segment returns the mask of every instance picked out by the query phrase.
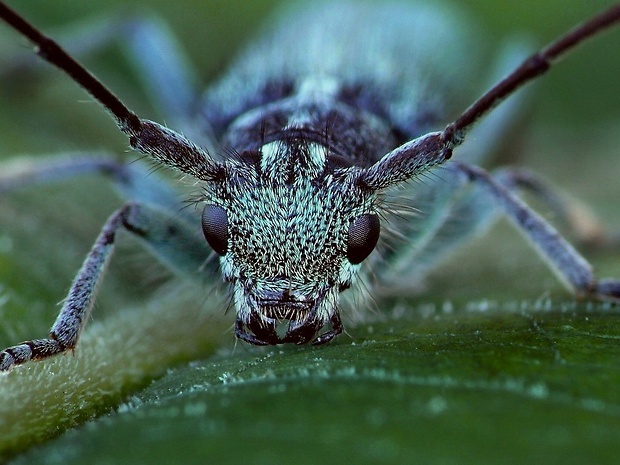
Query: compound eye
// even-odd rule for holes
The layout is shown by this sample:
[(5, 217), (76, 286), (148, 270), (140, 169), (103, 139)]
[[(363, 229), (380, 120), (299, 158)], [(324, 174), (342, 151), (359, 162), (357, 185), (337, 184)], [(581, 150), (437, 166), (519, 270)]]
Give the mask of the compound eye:
[(350, 263), (355, 265), (360, 263), (367, 258), (374, 249), (378, 241), (380, 234), (380, 223), (377, 215), (373, 214), (365, 214), (358, 217), (351, 222), (348, 229), (347, 252), (347, 257)]
[(228, 222), (226, 210), (218, 205), (209, 204), (205, 206), (202, 216), (202, 227), (204, 236), (209, 244), (215, 252), (222, 256), (226, 254), (228, 247)]

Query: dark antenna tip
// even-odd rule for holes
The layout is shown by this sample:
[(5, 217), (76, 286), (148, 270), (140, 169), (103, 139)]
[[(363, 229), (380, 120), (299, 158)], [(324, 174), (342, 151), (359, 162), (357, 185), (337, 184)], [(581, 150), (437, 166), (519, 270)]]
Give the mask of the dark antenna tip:
[(83, 88), (109, 111), (115, 119), (121, 131), (129, 135), (139, 132), (141, 128), (141, 123), (137, 115), (127, 108), (113, 93), (54, 41), (42, 33), (35, 27), (3, 2), (0, 2), (0, 17), (15, 30), (30, 40), (36, 47), (35, 52), (44, 60), (62, 70)]
[(465, 138), (466, 134), (478, 121), (506, 98), (532, 80), (548, 71), (556, 60), (572, 49), (592, 36), (620, 22), (620, 3), (611, 7), (577, 26), (538, 52), (530, 56), (518, 67), (512, 72), (501, 80), (465, 110), (460, 117), (446, 127), (443, 132), (444, 140), (454, 146), (460, 145)]

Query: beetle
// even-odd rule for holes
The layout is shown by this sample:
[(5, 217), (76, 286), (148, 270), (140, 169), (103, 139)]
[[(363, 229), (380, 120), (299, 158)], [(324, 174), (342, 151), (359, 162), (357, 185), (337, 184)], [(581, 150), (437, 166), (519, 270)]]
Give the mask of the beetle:
[[(507, 107), (491, 110), (529, 81), (546, 72), (558, 57), (591, 35), (620, 21), (620, 5), (610, 8), (523, 61), (480, 98), (452, 119), (445, 107), (469, 59), (466, 38), (458, 36), (458, 15), (424, 4), (391, 3), (379, 5), (341, 2), (302, 7), (272, 25), (204, 94), (197, 109), (178, 62), (159, 53), (168, 39), (147, 22), (132, 26), (127, 39), (139, 51), (135, 56), (162, 67), (150, 73), (161, 104), (188, 135), (139, 117), (78, 62), (4, 3), (0, 3), (0, 18), (37, 45), (39, 55), (68, 74), (110, 113), (133, 149), (196, 180), (199, 189), (193, 202), (201, 206), (201, 215), (169, 213), (178, 210), (178, 201), (167, 187), (143, 180), (141, 171), (110, 160), (72, 160), (32, 167), (26, 176), (48, 179), (90, 171), (107, 173), (130, 200), (108, 218), (77, 275), (48, 338), (30, 340), (0, 352), (0, 370), (74, 349), (94, 302), (97, 286), (114, 249), (117, 231), (123, 229), (141, 238), (163, 261), (180, 270), (200, 270), (214, 280), (219, 272), (230, 286), (236, 312), (235, 336), (254, 345), (327, 343), (343, 331), (339, 297), (371, 269), (386, 282), (413, 280), (421, 270), (491, 223), (500, 213), (508, 217), (530, 240), (560, 278), (580, 296), (616, 301), (620, 298), (620, 280), (597, 280), (588, 262), (516, 194), (519, 187), (531, 190), (571, 220), (573, 209), (532, 173), (508, 169), (490, 173), (476, 166), (504, 130)], [(441, 165), (443, 182), (430, 184), (408, 183)], [(18, 177), (5, 177), (3, 184), (8, 190)], [(467, 141), (474, 138), (484, 142), (474, 150)], [(195, 230), (201, 229), (205, 240), (196, 240)], [(359, 43), (350, 40), (364, 31)]]

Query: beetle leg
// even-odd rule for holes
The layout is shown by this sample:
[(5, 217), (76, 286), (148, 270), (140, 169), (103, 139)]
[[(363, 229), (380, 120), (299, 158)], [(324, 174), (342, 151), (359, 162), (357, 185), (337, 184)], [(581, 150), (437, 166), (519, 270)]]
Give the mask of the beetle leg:
[(123, 229), (132, 233), (138, 237), (163, 261), (173, 268), (197, 274), (210, 252), (199, 234), (181, 220), (160, 209), (148, 205), (130, 202), (111, 215), (107, 220), (72, 284), (61, 310), (46, 339), (29, 340), (0, 352), (0, 371), (9, 369), (14, 365), (43, 358), (74, 349), (81, 332), (89, 316), (94, 303), (97, 289), (114, 249), (117, 231)]
[(560, 280), (572, 287), (578, 295), (591, 296), (605, 300), (620, 301), (620, 280), (597, 280), (594, 276), (591, 265), (553, 227), (515, 195), (509, 188), (503, 185), (484, 170), (464, 164), (456, 163), (455, 167), (468, 176), (471, 181), (484, 190), (491, 199), (500, 207), (503, 212), (515, 225), (529, 239), (536, 249), (547, 261)]
[(589, 294), (613, 300), (617, 298), (619, 285), (608, 282), (603, 290), (596, 287), (602, 284), (595, 280), (589, 264), (558, 232), (522, 201), (515, 192), (524, 188), (550, 206), (554, 213), (574, 231), (580, 240), (589, 244), (611, 244), (615, 240), (590, 213), (583, 217), (581, 204), (567, 201), (560, 193), (556, 192), (540, 178), (529, 172), (510, 168), (503, 168), (490, 174), (483, 170), (469, 165), (455, 162), (443, 169), (439, 175), (442, 180), (441, 186), (434, 185), (430, 190), (422, 186), (412, 186), (411, 192), (421, 191), (413, 202), (423, 211), (416, 217), (401, 220), (395, 227), (409, 239), (400, 245), (396, 243), (383, 262), (386, 266), (384, 283), (387, 293), (400, 292), (409, 289), (453, 250), (488, 229), (502, 214), (506, 214), (528, 237), (562, 280), (580, 294)]

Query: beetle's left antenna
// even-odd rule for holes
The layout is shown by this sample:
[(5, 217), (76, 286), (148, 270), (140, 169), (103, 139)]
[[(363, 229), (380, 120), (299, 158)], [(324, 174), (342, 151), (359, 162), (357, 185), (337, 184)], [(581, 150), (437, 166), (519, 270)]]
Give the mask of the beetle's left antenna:
[(100, 103), (114, 117), (120, 130), (129, 137), (130, 145), (134, 148), (169, 166), (176, 168), (199, 179), (208, 181), (216, 178), (220, 171), (220, 167), (205, 150), (198, 147), (180, 134), (151, 121), (140, 118), (100, 81), (52, 39), (46, 36), (3, 2), (0, 2), (0, 17), (9, 25), (36, 45), (36, 53), (43, 59), (66, 73)]
[(453, 122), (447, 125), (443, 131), (429, 133), (398, 147), (386, 155), (373, 165), (360, 172), (357, 182), (374, 190), (384, 189), (390, 186), (407, 180), (429, 168), (443, 163), (451, 157), (454, 149), (464, 141), (467, 133), (477, 122), (518, 89), (549, 70), (556, 61), (576, 46), (597, 33), (620, 23), (620, 2), (579, 25), (537, 53), (529, 57), (518, 67), (495, 85), (472, 104)]
[(574, 48), (579, 44), (594, 35), (620, 22), (620, 4), (616, 4), (581, 24), (559, 38), (540, 51), (527, 58), (522, 64), (491, 88), (462, 113), (458, 119), (446, 127), (443, 132), (444, 139), (458, 145), (462, 142), (466, 133), (479, 120), (509, 96), (530, 81), (547, 72), (555, 62), (568, 51)]

